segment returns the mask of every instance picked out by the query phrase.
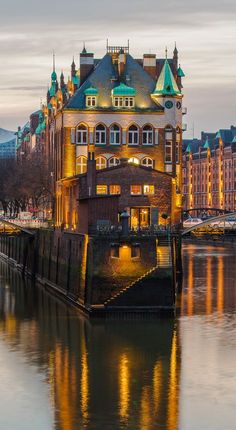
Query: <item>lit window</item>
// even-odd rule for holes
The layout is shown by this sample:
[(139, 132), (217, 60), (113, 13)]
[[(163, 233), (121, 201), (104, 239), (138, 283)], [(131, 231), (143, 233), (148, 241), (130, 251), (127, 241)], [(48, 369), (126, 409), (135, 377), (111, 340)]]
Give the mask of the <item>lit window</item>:
[(106, 195), (107, 193), (107, 189), (108, 189), (107, 185), (97, 185), (96, 189), (96, 193), (100, 195)]
[(89, 107), (96, 107), (97, 103), (97, 97), (95, 96), (87, 96), (86, 99), (86, 106)]
[(120, 164), (120, 160), (116, 157), (113, 157), (109, 159), (109, 167), (114, 167)]
[(143, 127), (142, 134), (142, 141), (143, 145), (152, 145), (153, 143), (153, 128), (149, 125), (147, 125)]
[(130, 190), (130, 194), (133, 195), (141, 195), (142, 193), (142, 186), (140, 185), (131, 185)]
[(104, 125), (100, 124), (96, 127), (95, 136), (95, 143), (98, 144), (106, 144), (106, 130)]
[(87, 127), (85, 125), (81, 125), (77, 127), (77, 132), (76, 137), (77, 135), (76, 143), (79, 144), (87, 144), (88, 132)]
[(86, 173), (87, 169), (87, 158), (85, 156), (81, 156), (76, 158), (76, 174), (81, 174)]
[(131, 145), (138, 145), (139, 143), (139, 131), (137, 126), (133, 125), (129, 127), (128, 134), (128, 144)]
[(134, 97), (125, 97), (124, 102), (124, 106), (130, 108), (134, 107)]
[(154, 185), (144, 185), (144, 194), (154, 194)]
[(128, 163), (139, 165), (140, 163), (139, 159), (135, 157), (131, 157), (128, 161)]
[(172, 161), (172, 141), (166, 141), (165, 146), (165, 162), (167, 163), (171, 163)]
[(114, 102), (113, 100), (114, 106), (115, 107), (123, 107), (123, 97), (114, 97)]
[(151, 158), (147, 157), (145, 157), (144, 159), (143, 157), (141, 164), (146, 167), (153, 168), (153, 160)]
[(121, 190), (121, 189), (120, 185), (110, 185), (109, 190), (110, 188), (110, 193), (111, 195), (120, 194)]
[(98, 170), (105, 169), (107, 166), (107, 162), (105, 158), (100, 156), (101, 157), (97, 157), (96, 160), (96, 169)]
[(120, 129), (118, 125), (115, 124), (111, 126), (110, 131), (110, 144), (115, 145), (121, 144), (121, 133)]

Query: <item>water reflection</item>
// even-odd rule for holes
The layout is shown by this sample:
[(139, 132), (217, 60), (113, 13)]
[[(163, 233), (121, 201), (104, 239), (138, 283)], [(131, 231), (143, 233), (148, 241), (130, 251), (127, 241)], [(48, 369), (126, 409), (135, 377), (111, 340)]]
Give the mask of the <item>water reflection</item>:
[[(5, 266), (1, 262), (2, 284), (0, 291), (0, 326), (1, 340), (13, 351), (21, 352), (29, 366), (36, 365), (36, 369), (45, 375), (45, 383), (49, 388), (50, 406), (54, 414), (54, 425), (43, 428), (62, 430), (87, 429), (148, 429), (165, 428), (169, 430), (178, 430), (178, 405), (180, 370), (180, 347), (178, 343), (178, 326), (172, 321), (116, 321), (103, 321), (90, 322), (82, 317), (77, 312), (53, 297), (42, 289), (33, 287), (29, 282), (24, 285), (18, 273), (11, 270), (7, 272)], [(27, 397), (28, 407), (31, 408), (31, 399)], [(24, 411), (20, 418), (24, 423)]]

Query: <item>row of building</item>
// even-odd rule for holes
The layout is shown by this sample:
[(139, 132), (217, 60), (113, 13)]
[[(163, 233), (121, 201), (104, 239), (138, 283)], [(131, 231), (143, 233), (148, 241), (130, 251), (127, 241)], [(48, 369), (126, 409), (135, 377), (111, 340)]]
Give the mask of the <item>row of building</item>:
[(202, 133), (201, 139), (183, 140), (182, 136), (185, 129), (182, 119), (187, 109), (183, 106), (182, 83), (184, 73), (179, 63), (177, 47), (175, 47), (172, 57), (159, 58), (154, 54), (144, 54), (142, 58), (136, 59), (131, 55), (129, 46), (107, 46), (104, 58), (98, 59), (84, 47), (80, 55), (80, 65), (77, 69), (74, 59), (71, 65), (71, 74), (66, 83), (63, 72), (58, 78), (56, 71), (54, 58), (50, 84), (46, 97), (46, 102), (39, 111), (33, 113), (24, 127), (17, 130), (17, 157), (19, 161), (33, 156), (41, 162), (46, 164), (51, 174), (53, 191), (55, 198), (53, 214), (57, 227), (84, 233), (100, 227), (118, 227), (120, 219), (120, 214), (126, 211), (129, 216), (131, 229), (154, 227), (166, 223), (166, 217), (172, 225), (180, 223), (182, 207), (189, 209), (195, 207), (211, 207), (235, 210), (236, 194), (236, 161), (235, 157), (236, 137), (236, 127), (214, 133)]

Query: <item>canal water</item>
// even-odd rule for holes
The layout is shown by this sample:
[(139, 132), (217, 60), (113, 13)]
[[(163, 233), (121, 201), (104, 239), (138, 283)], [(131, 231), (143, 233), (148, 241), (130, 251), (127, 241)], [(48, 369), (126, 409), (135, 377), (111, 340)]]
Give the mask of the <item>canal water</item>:
[(82, 429), (95, 430), (124, 429), (139, 430), (234, 430), (236, 426), (236, 270), (235, 260), (236, 249), (231, 246), (209, 246), (188, 244), (184, 246), (184, 277), (183, 292), (178, 301), (178, 314), (175, 320), (135, 321), (88, 321), (76, 311), (40, 288), (33, 287), (29, 281), (24, 283), (19, 274), (1, 261), (0, 265), (0, 430), (78, 430)]

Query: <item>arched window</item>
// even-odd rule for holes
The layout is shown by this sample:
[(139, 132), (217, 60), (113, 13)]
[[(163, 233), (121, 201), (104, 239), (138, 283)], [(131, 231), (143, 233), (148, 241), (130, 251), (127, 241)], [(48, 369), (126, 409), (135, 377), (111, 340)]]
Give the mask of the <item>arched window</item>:
[(107, 162), (106, 158), (105, 158), (101, 156), (100, 156), (96, 158), (96, 169), (98, 170), (105, 169), (107, 166)]
[(88, 131), (86, 126), (81, 124), (77, 127), (76, 136), (76, 143), (79, 144), (83, 145), (87, 144), (88, 136)]
[(143, 127), (142, 132), (142, 141), (143, 145), (153, 145), (153, 128), (149, 125), (147, 125)]
[(80, 156), (76, 158), (76, 174), (81, 174), (86, 173), (87, 169), (87, 158), (84, 156)]
[(109, 159), (109, 167), (114, 167), (120, 164), (120, 160), (116, 157), (113, 157)]
[(102, 124), (100, 124), (96, 126), (95, 137), (95, 143), (98, 144), (106, 144), (106, 129), (104, 125)]
[(170, 140), (166, 140), (165, 145), (165, 163), (172, 163), (172, 141)]
[(137, 126), (133, 125), (129, 127), (128, 132), (128, 144), (131, 145), (138, 145), (139, 143), (139, 131)]
[(128, 161), (129, 163), (139, 165), (140, 163), (139, 159), (135, 157), (131, 157)]
[(153, 160), (151, 158), (147, 157), (146, 157), (142, 159), (141, 163), (143, 166), (153, 168)]
[(110, 127), (110, 144), (112, 145), (116, 145), (121, 144), (121, 132), (120, 127), (116, 124), (115, 124)]

